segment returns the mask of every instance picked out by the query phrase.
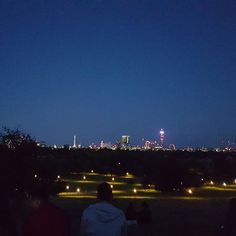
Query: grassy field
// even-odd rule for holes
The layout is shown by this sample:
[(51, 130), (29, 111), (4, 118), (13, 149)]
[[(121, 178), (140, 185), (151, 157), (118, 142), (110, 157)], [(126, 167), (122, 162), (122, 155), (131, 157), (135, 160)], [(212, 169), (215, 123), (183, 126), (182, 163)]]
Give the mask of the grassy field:
[[(144, 190), (138, 179), (127, 173), (127, 175), (120, 177), (108, 175), (101, 175), (93, 173), (80, 173), (64, 179), (65, 183), (65, 191), (59, 194), (58, 197), (52, 199), (52, 201), (67, 212), (70, 216), (72, 220), (72, 235), (79, 235), (79, 230), (80, 218), (83, 210), (89, 205), (96, 201), (96, 187), (101, 182), (106, 181), (113, 185), (115, 199), (118, 207), (124, 210), (130, 201), (134, 202), (137, 210), (143, 200), (149, 203), (152, 213), (153, 219), (152, 224), (145, 228), (138, 226), (133, 228), (129, 228), (129, 235), (143, 235), (147, 236), (158, 235), (162, 236), (179, 235), (201, 235), (208, 236), (219, 235), (220, 227), (223, 223), (225, 214), (227, 210), (229, 199), (236, 196), (236, 184), (226, 185), (228, 186), (206, 184), (202, 187), (197, 189), (192, 189), (193, 194), (176, 192), (172, 194), (166, 194), (164, 195), (160, 192), (153, 189), (154, 186), (150, 186), (148, 190)], [(79, 188), (80, 192), (75, 191)], [(136, 194), (134, 191), (136, 188)]]

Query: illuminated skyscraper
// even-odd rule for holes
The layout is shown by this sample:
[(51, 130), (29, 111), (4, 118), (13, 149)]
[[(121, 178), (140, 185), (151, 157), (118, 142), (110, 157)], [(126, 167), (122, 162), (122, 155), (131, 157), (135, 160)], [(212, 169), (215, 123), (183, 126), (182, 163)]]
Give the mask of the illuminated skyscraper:
[(127, 145), (131, 144), (130, 143), (130, 136), (126, 135), (123, 135), (122, 138), (121, 142), (122, 140), (122, 144)]
[(76, 145), (76, 135), (74, 135), (73, 140), (73, 148), (74, 148), (78, 147)]
[(159, 133), (160, 133), (160, 142), (161, 146), (163, 146), (165, 133), (163, 129), (161, 129)]

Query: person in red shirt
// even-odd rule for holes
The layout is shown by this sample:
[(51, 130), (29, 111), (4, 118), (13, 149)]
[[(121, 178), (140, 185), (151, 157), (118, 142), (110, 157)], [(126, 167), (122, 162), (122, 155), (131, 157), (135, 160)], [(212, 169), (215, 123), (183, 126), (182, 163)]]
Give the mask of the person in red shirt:
[(32, 210), (24, 225), (23, 230), (23, 236), (70, 236), (70, 226), (69, 219), (63, 211), (48, 201), (48, 194), (38, 193), (32, 196), (31, 207), (32, 205)]

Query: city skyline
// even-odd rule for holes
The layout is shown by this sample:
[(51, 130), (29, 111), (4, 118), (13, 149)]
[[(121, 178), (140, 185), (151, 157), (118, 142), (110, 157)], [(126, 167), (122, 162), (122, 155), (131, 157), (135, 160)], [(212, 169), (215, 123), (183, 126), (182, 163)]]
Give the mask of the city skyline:
[(221, 140), (221, 141), (218, 145), (214, 146), (209, 146), (205, 145), (199, 146), (195, 145), (191, 146), (190, 145), (176, 146), (176, 143), (171, 143), (166, 140), (165, 131), (161, 128), (158, 135), (152, 139), (148, 138), (143, 138), (140, 140), (138, 140), (129, 135), (123, 135), (120, 137), (116, 137), (116, 139), (112, 140), (105, 140), (97, 138), (96, 141), (92, 141), (89, 143), (84, 143), (82, 137), (78, 140), (77, 134), (76, 136), (74, 133), (73, 138), (70, 142), (62, 144), (62, 143), (58, 144), (54, 143), (53, 145), (52, 144), (48, 144), (41, 140), (37, 140), (38, 142), (48, 146), (57, 146), (58, 147), (68, 146), (71, 148), (88, 148), (94, 146), (95, 150), (97, 148), (106, 148), (110, 149), (115, 146), (120, 145), (124, 147), (129, 149), (129, 147), (132, 148), (138, 147), (139, 148), (143, 147), (144, 148), (148, 145), (157, 147), (157, 151), (159, 149), (174, 149), (184, 149), (189, 148), (192, 150), (196, 149), (197, 150), (202, 148), (205, 149), (223, 149), (227, 150), (230, 149), (235, 150), (236, 148), (236, 144), (235, 140)]
[(224, 140), (236, 141), (235, 78), (236, 56), (236, 2), (232, 0), (222, 1), (184, 1), (164, 0), (131, 1), (117, 0), (70, 1), (60, 0), (51, 2), (35, 0), (31, 2), (11, 0), (0, 2), (1, 32), (0, 74), (1, 90), (0, 108), (0, 126), (19, 128), (50, 145), (71, 143), (71, 138), (75, 133), (78, 140), (87, 145), (93, 142), (98, 143), (102, 140), (113, 142), (125, 134), (131, 135), (132, 142), (139, 144), (141, 139), (158, 140), (160, 128), (166, 130), (166, 140), (169, 144), (174, 143), (178, 147), (192, 146), (197, 147), (203, 146), (212, 147), (220, 146)]

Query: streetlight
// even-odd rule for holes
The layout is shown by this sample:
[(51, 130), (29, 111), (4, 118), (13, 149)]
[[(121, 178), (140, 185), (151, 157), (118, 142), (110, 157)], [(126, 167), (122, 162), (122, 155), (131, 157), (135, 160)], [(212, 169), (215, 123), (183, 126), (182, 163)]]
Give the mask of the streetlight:
[(194, 192), (190, 189), (189, 189), (186, 191), (190, 194), (192, 194)]

